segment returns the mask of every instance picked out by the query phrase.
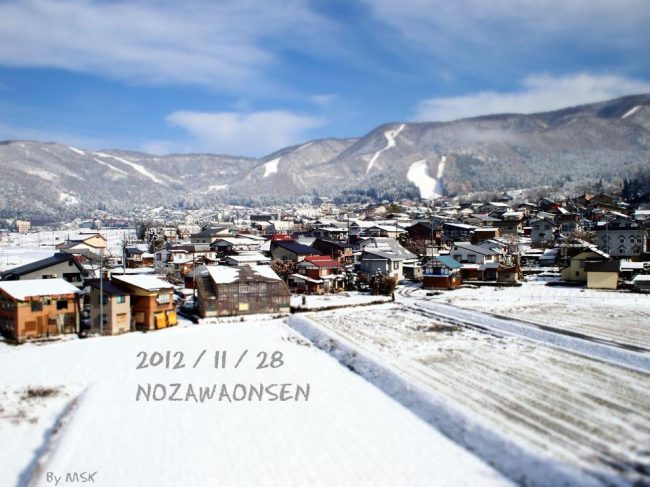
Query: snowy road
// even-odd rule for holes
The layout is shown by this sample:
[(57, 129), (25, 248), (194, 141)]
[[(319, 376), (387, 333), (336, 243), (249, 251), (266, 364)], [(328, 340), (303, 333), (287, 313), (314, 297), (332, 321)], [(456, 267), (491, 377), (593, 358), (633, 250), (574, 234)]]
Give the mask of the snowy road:
[[(401, 304), (392, 304), (357, 310), (341, 310), (307, 314), (325, 331), (348, 341), (356, 349), (375, 357), (415, 383), (424, 385), (450, 409), (460, 409), (463, 414), (435, 425), (457, 442), (463, 444), (504, 471), (517, 474), (509, 454), (519, 448), (532, 452), (560, 467), (575, 468), (604, 484), (625, 485), (650, 482), (650, 393), (650, 375), (595, 360), (519, 337), (474, 330), (432, 317), (428, 311)], [(472, 427), (458, 428), (454, 421), (483, 425), (493, 432), (492, 438), (478, 440), (471, 436)], [(495, 454), (494, 445), (509, 444), (505, 451)], [(532, 483), (544, 484), (544, 480), (536, 479)]]

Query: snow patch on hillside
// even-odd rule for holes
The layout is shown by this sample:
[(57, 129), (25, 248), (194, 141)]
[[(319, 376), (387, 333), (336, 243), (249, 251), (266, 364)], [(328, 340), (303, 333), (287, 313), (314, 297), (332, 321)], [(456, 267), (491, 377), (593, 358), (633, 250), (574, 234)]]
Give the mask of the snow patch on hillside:
[(94, 153), (100, 157), (111, 158), (130, 166), (138, 172), (144, 176), (148, 178), (157, 184), (166, 185), (166, 183), (154, 175), (141, 165), (120, 157), (100, 152)]
[(119, 173), (123, 175), (127, 175), (128, 173), (114, 166), (109, 163), (102, 161), (96, 158), (92, 159), (99, 164), (103, 165), (110, 168), (110, 169)]
[(638, 111), (641, 107), (640, 105), (634, 107), (625, 113), (621, 118), (624, 119), (632, 115)]
[(383, 133), (387, 140), (386, 146), (375, 153), (370, 160), (368, 164), (366, 174), (371, 170), (381, 153), (395, 146), (396, 144), (395, 139), (404, 128), (406, 124), (402, 124), (395, 130), (389, 130)]
[(446, 156), (443, 155), (438, 165), (435, 179), (429, 175), (426, 159), (417, 161), (411, 164), (407, 174), (407, 179), (418, 187), (421, 198), (432, 199), (442, 196), (442, 188), (441, 179), (444, 173), (446, 162)]
[(69, 149), (74, 152), (80, 155), (81, 155), (85, 156), (86, 154), (85, 152), (81, 150), (71, 146), (68, 146), (68, 150)]
[(71, 206), (79, 204), (79, 199), (76, 197), (72, 195), (62, 192), (60, 192), (59, 197), (59, 202), (64, 204), (67, 206)]
[(224, 190), (228, 188), (228, 184), (223, 184), (219, 185), (213, 185), (209, 186), (208, 191), (217, 191)]
[(263, 177), (264, 178), (268, 177), (269, 176), (278, 172), (278, 167), (280, 159), (281, 158), (276, 158), (264, 164), (264, 167), (265, 171)]
[(57, 176), (51, 172), (45, 170), (30, 168), (23, 168), (23, 171), (27, 173), (28, 174), (50, 181), (54, 180)]
[(437, 185), (437, 180), (429, 175), (427, 166), (426, 159), (418, 161), (411, 164), (407, 174), (407, 179), (418, 187), (421, 198), (432, 199), (437, 196), (435, 192)]

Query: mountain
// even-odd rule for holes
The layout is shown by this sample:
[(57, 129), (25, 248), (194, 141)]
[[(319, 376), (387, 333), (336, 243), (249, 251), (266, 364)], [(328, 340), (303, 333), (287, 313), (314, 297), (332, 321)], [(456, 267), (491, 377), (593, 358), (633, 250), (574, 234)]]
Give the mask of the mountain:
[(52, 215), (62, 217), (81, 214), (96, 208), (122, 212), (141, 206), (175, 205), (186, 207), (222, 202), (252, 203), (259, 202), (285, 202), (317, 195), (344, 198), (432, 197), (443, 193), (453, 195), (473, 191), (494, 191), (511, 188), (575, 184), (583, 181), (612, 180), (628, 176), (638, 169), (650, 170), (650, 95), (637, 95), (538, 114), (499, 114), (447, 122), (393, 123), (380, 126), (361, 138), (315, 140), (283, 149), (261, 159), (207, 154), (192, 154), (157, 156), (120, 150), (88, 151), (60, 144), (23, 141), (0, 142), (0, 167), (4, 176), (0, 183), (0, 216)]

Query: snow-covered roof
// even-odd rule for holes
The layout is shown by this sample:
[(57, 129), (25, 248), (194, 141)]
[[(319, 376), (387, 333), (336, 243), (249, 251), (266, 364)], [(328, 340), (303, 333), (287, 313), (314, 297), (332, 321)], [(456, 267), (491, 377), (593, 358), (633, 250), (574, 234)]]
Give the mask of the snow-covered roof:
[(61, 278), (55, 278), (51, 279), (39, 279), (8, 281), (0, 281), (0, 289), (15, 299), (23, 301), (32, 296), (45, 296), (75, 294), (81, 294), (81, 291), (75, 286)]
[(163, 289), (169, 289), (174, 288), (172, 284), (157, 277), (149, 275), (122, 275), (118, 276), (114, 275), (113, 278), (120, 282), (128, 284), (148, 291), (155, 291)]
[(257, 275), (264, 278), (278, 281), (282, 279), (275, 273), (271, 267), (267, 265), (247, 265), (242, 267), (228, 266), (206, 266), (205, 268), (216, 285), (217, 284), (227, 284), (237, 282), (240, 278), (242, 272), (246, 272), (249, 268), (253, 276)]

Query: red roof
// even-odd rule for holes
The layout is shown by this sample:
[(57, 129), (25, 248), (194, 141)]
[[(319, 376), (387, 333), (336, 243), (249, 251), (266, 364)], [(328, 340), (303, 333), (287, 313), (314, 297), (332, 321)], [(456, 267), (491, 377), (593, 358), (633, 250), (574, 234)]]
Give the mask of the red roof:
[(305, 261), (310, 263), (318, 267), (342, 267), (340, 262), (327, 256), (321, 256), (316, 255), (312, 256), (309, 256), (304, 259)]

